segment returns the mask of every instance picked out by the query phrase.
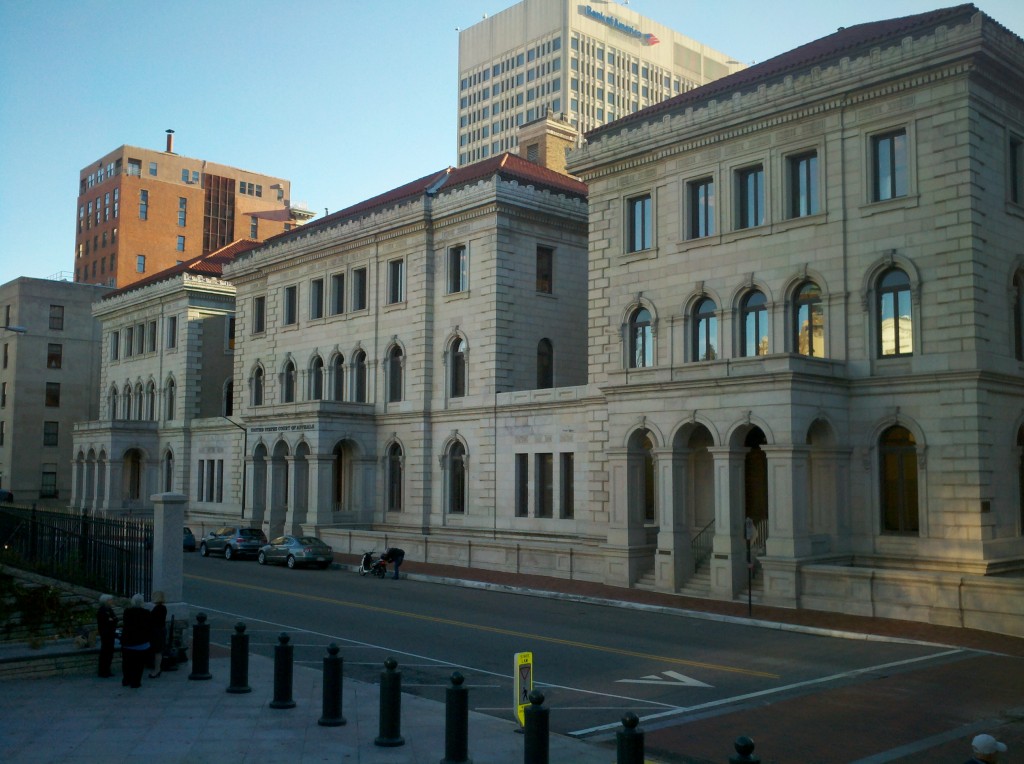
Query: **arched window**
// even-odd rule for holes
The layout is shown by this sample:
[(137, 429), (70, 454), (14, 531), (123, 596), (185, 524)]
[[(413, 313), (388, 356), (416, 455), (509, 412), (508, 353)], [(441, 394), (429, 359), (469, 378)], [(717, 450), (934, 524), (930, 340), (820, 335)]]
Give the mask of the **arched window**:
[(693, 350), (694, 354), (693, 360), (697, 361), (714, 360), (719, 357), (718, 336), (717, 304), (711, 299), (704, 297), (695, 307), (693, 316), (694, 336)]
[(156, 419), (156, 388), (154, 382), (151, 381), (147, 384), (146, 391), (145, 413), (144, 418), (149, 421), (152, 421)]
[(289, 360), (285, 365), (282, 377), (282, 390), (283, 402), (288, 403), (295, 402), (296, 376), (295, 364)]
[(367, 374), (366, 355), (364, 351), (360, 350), (355, 353), (353, 357), (353, 399), (357, 402), (367, 403)]
[(168, 379), (166, 391), (166, 420), (174, 420), (176, 417), (176, 387), (173, 379)]
[(332, 399), (338, 401), (344, 401), (345, 399), (344, 357), (339, 354), (332, 359), (332, 370), (331, 368), (333, 389)]
[(825, 320), (821, 290), (813, 281), (805, 281), (796, 291), (793, 304), (794, 312), (794, 352), (811, 357), (825, 357), (827, 350), (825, 338)]
[(137, 419), (142, 420), (146, 418), (144, 412), (144, 396), (143, 387), (141, 382), (136, 384), (135, 391), (135, 415)]
[(262, 367), (258, 367), (253, 371), (251, 388), (252, 396), (252, 406), (262, 406), (264, 403), (264, 373)]
[(465, 449), (461, 443), (456, 442), (450, 447), (447, 460), (448, 474), (448, 511), (452, 514), (464, 514), (466, 509), (466, 454)]
[(1016, 359), (1020, 361), (1024, 361), (1024, 274), (1018, 272), (1013, 279), (1014, 294), (1013, 299), (1013, 328), (1014, 350)]
[(462, 397), (466, 395), (466, 364), (465, 341), (461, 338), (455, 338), (450, 345), (450, 398)]
[(768, 320), (766, 299), (763, 293), (759, 291), (752, 291), (745, 296), (741, 304), (742, 339), (741, 355), (747, 357), (767, 355), (769, 351)]
[(388, 402), (400, 402), (403, 398), (403, 353), (401, 348), (396, 345), (390, 349), (387, 359), (387, 368)]
[(126, 384), (122, 391), (122, 398), (123, 414), (122, 418), (126, 420), (131, 420), (133, 415), (133, 403), (131, 387)]
[(387, 510), (397, 512), (402, 511), (403, 503), (403, 452), (401, 446), (397, 443), (393, 443), (389, 448), (387, 454)]
[(546, 389), (554, 387), (554, 368), (553, 347), (551, 341), (546, 338), (542, 338), (539, 342), (537, 348), (537, 389)]
[(164, 483), (163, 488), (164, 492), (171, 492), (173, 487), (173, 456), (172, 452), (168, 450), (165, 455), (164, 462)]
[(881, 436), (879, 446), (880, 467), (881, 525), (883, 532), (915, 534), (919, 531), (917, 463), (916, 444), (912, 432), (899, 425), (888, 428)]
[(313, 360), (310, 367), (309, 396), (311, 400), (322, 400), (324, 389), (324, 364), (320, 356), (316, 356)]
[(120, 413), (118, 409), (119, 403), (119, 394), (116, 385), (111, 387), (109, 395), (109, 402), (108, 406), (109, 410), (109, 415), (111, 420), (116, 420)]
[(628, 364), (629, 368), (645, 368), (653, 366), (652, 318), (650, 312), (645, 308), (641, 307), (634, 311), (630, 318), (628, 328), (629, 333), (628, 342), (629, 351)]
[(913, 327), (912, 322), (910, 280), (905, 272), (897, 268), (890, 268), (882, 274), (878, 281), (877, 296), (878, 352), (881, 357), (912, 355)]

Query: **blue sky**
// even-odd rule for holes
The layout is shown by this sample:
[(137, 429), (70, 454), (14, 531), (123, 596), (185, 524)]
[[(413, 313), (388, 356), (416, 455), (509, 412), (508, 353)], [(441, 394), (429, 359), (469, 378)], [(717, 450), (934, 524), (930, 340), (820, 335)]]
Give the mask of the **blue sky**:
[[(177, 153), (291, 179), (293, 199), (316, 211), (336, 210), (456, 162), (457, 27), (466, 27), (513, 4), (513, 0), (310, 0), (299, 3), (264, 0), (164, 0), (160, 3), (119, 0), (0, 0), (0, 160), (5, 180), (0, 186), (0, 284), (20, 276), (47, 277), (72, 269), (78, 174), (82, 167), (124, 143), (162, 150), (167, 128), (174, 128)], [(630, 0), (630, 8), (746, 63), (761, 61), (849, 25), (927, 11), (956, 4), (939, 0), (861, 0), (854, 2), (734, 0)], [(1024, 35), (1024, 1), (985, 0), (979, 8), (1019, 35)]]

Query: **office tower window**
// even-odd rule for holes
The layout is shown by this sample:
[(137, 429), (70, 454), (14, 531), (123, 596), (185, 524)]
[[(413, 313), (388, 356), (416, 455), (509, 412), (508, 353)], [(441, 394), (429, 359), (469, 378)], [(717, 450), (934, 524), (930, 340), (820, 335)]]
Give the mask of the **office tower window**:
[(139, 273), (144, 273), (146, 268), (146, 255), (137, 255), (136, 262), (136, 271)]
[(907, 132), (903, 129), (871, 137), (871, 146), (873, 178), (872, 201), (882, 201), (907, 195), (909, 190), (909, 174)]
[(43, 421), (43, 446), (46, 447), (57, 446), (59, 443), (59, 422), (55, 421)]
[(548, 338), (543, 338), (538, 342), (537, 351), (537, 389), (548, 389), (554, 387), (554, 369), (553, 346), (551, 342)]
[(65, 311), (63, 305), (55, 305), (51, 304), (49, 307), (49, 328), (52, 330), (62, 331), (64, 328), (64, 315)]
[(254, 239), (258, 239), (258, 230), (259, 226), (258, 225), (259, 221), (257, 216), (250, 216), (250, 229), (249, 234), (250, 238)]
[(149, 162), (149, 176), (157, 176), (158, 171), (158, 167), (157, 162)]
[(179, 235), (177, 238), (176, 249), (180, 252), (184, 252), (185, 248), (185, 236)]
[(139, 220), (148, 220), (148, 209), (149, 197), (148, 190), (140, 190), (139, 205)]
[(45, 384), (45, 407), (60, 407), (60, 394), (61, 388), (60, 383), (55, 383), (49, 382)]
[(182, 227), (186, 226), (187, 214), (187, 199), (183, 197), (179, 197), (178, 220), (178, 226)]
[(62, 366), (62, 345), (55, 343), (49, 343), (47, 347), (47, 369), (60, 369)]
[(57, 484), (57, 464), (42, 464), (40, 498), (59, 498)]

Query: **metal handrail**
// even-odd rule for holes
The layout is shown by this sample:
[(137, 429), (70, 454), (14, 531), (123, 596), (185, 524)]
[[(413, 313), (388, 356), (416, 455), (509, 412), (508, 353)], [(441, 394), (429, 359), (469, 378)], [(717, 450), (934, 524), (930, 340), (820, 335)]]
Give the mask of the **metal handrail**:
[(694, 559), (694, 572), (698, 571), (710, 558), (712, 553), (715, 521), (713, 518), (704, 528), (695, 535), (691, 541), (691, 547)]

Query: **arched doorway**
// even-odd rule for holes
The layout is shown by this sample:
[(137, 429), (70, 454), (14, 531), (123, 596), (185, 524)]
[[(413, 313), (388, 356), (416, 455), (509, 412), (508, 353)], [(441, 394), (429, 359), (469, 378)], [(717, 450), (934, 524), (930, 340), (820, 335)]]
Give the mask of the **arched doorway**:
[(744, 440), (745, 453), (744, 462), (744, 498), (745, 516), (753, 521), (758, 532), (757, 539), (762, 546), (767, 537), (768, 505), (768, 487), (767, 458), (762, 446), (767, 444), (766, 436), (760, 428), (752, 426), (748, 431)]
[(293, 461), (294, 483), (294, 506), (291, 513), (291, 530), (299, 533), (299, 525), (307, 522), (309, 486), (309, 464), (308, 457), (311, 452), (307, 442), (303, 441), (297, 445)]
[(269, 495), (269, 529), (268, 536), (272, 538), (283, 533), (288, 512), (290, 488), (289, 483), (289, 448), (286, 442), (282, 440), (275, 444), (271, 457), (269, 468), (270, 488)]
[(267, 490), (268, 452), (266, 446), (260, 442), (254, 450), (252, 458), (252, 477), (251, 518), (254, 522), (262, 523), (265, 517)]
[(333, 508), (335, 512), (353, 512), (351, 485), (353, 475), (352, 466), (352, 445), (346, 441), (338, 441), (332, 451), (333, 460), (332, 473), (332, 496)]
[(126, 451), (123, 459), (122, 496), (127, 504), (127, 508), (134, 508), (141, 500), (144, 463), (144, 457), (141, 451), (133, 448)]
[(629, 501), (631, 521), (636, 521), (648, 525), (656, 523), (657, 515), (657, 500), (655, 486), (654, 441), (649, 430), (644, 429), (636, 432), (629, 438), (628, 451)]

